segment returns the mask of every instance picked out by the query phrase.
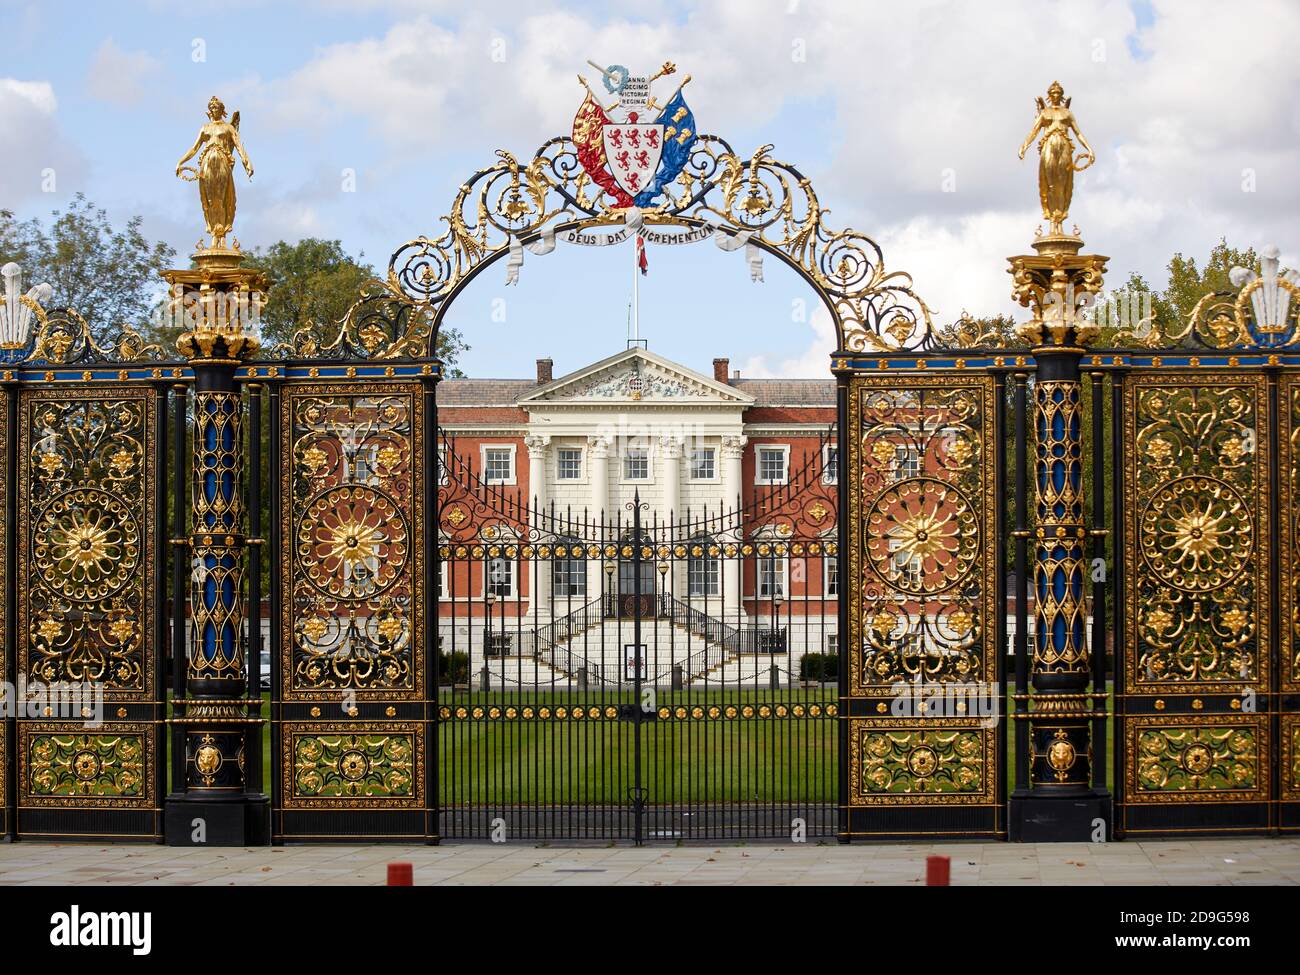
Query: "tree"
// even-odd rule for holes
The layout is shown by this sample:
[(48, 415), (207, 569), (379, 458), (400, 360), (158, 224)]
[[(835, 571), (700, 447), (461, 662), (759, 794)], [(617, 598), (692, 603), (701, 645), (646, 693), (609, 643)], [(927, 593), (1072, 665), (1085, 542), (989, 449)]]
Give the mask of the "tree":
[(0, 264), (14, 261), (23, 268), (26, 286), (46, 281), (54, 288), (49, 308), (70, 307), (85, 317), (96, 341), (103, 344), (115, 339), (121, 325), (129, 325), (142, 331), (165, 286), (159, 274), (172, 263), (176, 252), (164, 242), (151, 242), (141, 233), (142, 217), (131, 217), (122, 230), (115, 230), (105, 212), (78, 193), (64, 212), (54, 211), (48, 227), (36, 218), (19, 223), (10, 211), (0, 211)]
[[(313, 325), (327, 334), (330, 326), (339, 323), (359, 296), (366, 281), (376, 277), (374, 267), (347, 254), (340, 241), (307, 238), (295, 243), (280, 241), (266, 248), (251, 251), (244, 256), (243, 266), (262, 270), (269, 279), (268, 299), (261, 316), (264, 342), (268, 348), (282, 342), (289, 343), (297, 330)], [(459, 371), (451, 368), (460, 354), (468, 349), (460, 331), (444, 327), (439, 335), (436, 351), (447, 366), (449, 375), (459, 375)]]

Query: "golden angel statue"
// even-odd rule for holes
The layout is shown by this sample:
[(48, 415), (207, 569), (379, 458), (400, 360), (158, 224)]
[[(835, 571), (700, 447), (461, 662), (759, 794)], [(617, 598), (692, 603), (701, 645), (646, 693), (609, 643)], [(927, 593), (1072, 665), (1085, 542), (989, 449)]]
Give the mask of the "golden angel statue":
[[(202, 207), (212, 249), (222, 249), (233, 225), (236, 207), (236, 195), (233, 175), (234, 155), (238, 153), (248, 177), (252, 178), (253, 170), (239, 135), (240, 113), (236, 111), (229, 122), (225, 121), (226, 111), (224, 103), (214, 95), (208, 103), (207, 113), (210, 121), (202, 126), (194, 143), (178, 163), (176, 173), (181, 179), (198, 180)], [(184, 166), (195, 154), (199, 153), (196, 167)]]
[[(1055, 80), (1048, 89), (1046, 103), (1042, 97), (1036, 98), (1038, 114), (1033, 127), (1019, 150), (1019, 157), (1022, 161), (1029, 146), (1040, 133), (1039, 193), (1044, 218), (1050, 222), (1050, 234), (1056, 237), (1063, 234), (1062, 226), (1068, 214), (1073, 192), (1073, 174), (1086, 168), (1095, 162), (1095, 154), (1079, 129), (1070, 107), (1071, 99), (1065, 98), (1062, 86)], [(1077, 138), (1084, 151), (1076, 159), (1071, 133)]]

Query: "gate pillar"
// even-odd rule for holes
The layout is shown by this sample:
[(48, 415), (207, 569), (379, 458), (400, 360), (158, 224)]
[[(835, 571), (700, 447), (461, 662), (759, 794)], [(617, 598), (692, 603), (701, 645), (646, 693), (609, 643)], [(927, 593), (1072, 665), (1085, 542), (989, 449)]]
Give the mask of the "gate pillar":
[(252, 735), (260, 735), (260, 720), (249, 718), (248, 695), (259, 693), (258, 684), (246, 681), (244, 611), (245, 512), (242, 495), (243, 457), (240, 441), (242, 411), (235, 371), (260, 345), (253, 328), (267, 282), (261, 272), (240, 267), (240, 251), (217, 246), (194, 254), (195, 269), (164, 272), (171, 287), (171, 310), (187, 325), (176, 346), (192, 365), (194, 377), (190, 550), (191, 580), (191, 625), (187, 651), (184, 702), (176, 702), (172, 720), (182, 723), (185, 744), (184, 781), (166, 801), (166, 840), (171, 845), (249, 846), (269, 843), (269, 804), (266, 796), (248, 792), (246, 757), (256, 753), (249, 746)]
[(1032, 310), (1032, 318), (1016, 330), (1031, 345), (1036, 364), (1032, 409), (1034, 501), (1035, 517), (1032, 531), (1035, 620), (1031, 669), (1029, 787), (1012, 794), (1009, 828), (1011, 839), (1081, 841), (1094, 837), (1100, 825), (1110, 837), (1110, 799), (1106, 791), (1091, 788), (1091, 721), (1105, 699), (1105, 686), (1089, 688), (1092, 669), (1086, 635), (1087, 529), (1083, 501), (1083, 412), (1080, 364), (1085, 345), (1095, 336), (1098, 327), (1083, 314), (1101, 288), (1107, 257), (1080, 253), (1082, 239), (1057, 232), (1034, 240), (1036, 254), (1010, 257), (1014, 298)]

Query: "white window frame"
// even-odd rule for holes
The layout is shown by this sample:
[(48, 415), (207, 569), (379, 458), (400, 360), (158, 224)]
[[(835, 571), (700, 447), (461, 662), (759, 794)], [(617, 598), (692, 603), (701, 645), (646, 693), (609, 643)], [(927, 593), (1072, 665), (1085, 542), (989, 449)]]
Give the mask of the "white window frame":
[[(789, 569), (787, 556), (768, 555), (759, 557), (756, 572), (755, 598), (759, 600), (770, 600), (775, 597), (784, 600), (789, 600)], [(770, 591), (764, 592), (764, 566), (771, 564), (773, 568), (772, 579), (779, 584), (779, 591)]]
[[(653, 472), (654, 454), (650, 445), (642, 445), (632, 444), (624, 447), (620, 454), (619, 463), (621, 483), (627, 483), (644, 484), (653, 482)], [(627, 464), (630, 457), (630, 451), (641, 451), (645, 452), (646, 476), (642, 478), (629, 477)]]
[[(551, 563), (553, 598), (557, 600), (567, 600), (572, 598), (585, 599), (587, 594), (588, 567), (585, 554), (577, 557), (569, 556), (562, 558), (554, 558)], [(581, 572), (581, 590), (572, 591), (575, 567)], [(567, 542), (556, 542), (565, 545), (566, 548), (578, 547)], [(562, 573), (565, 581), (561, 581)]]
[(923, 580), (924, 570), (922, 560), (913, 558), (909, 559), (900, 558), (901, 548), (901, 542), (897, 537), (890, 535), (888, 542), (888, 548), (892, 559), (899, 572), (900, 578), (906, 581), (910, 588), (917, 588)]
[[(838, 483), (839, 462), (838, 455), (838, 444), (823, 444), (822, 451), (822, 484), (837, 485)], [(834, 454), (836, 458), (834, 471), (834, 475), (830, 477), (829, 458)]]
[(488, 558), (484, 563), (483, 596), (484, 600), (493, 590), (494, 584), (491, 578), (492, 567), (495, 562), (506, 566), (508, 573), (508, 582), (507, 591), (495, 591), (496, 599), (508, 599), (515, 598), (518, 594), (518, 576), (514, 560), (502, 556)]
[[(823, 577), (822, 594), (824, 598), (838, 598), (838, 561), (836, 556), (823, 556)], [(832, 572), (835, 572), (835, 592), (831, 592)]]
[(922, 463), (919, 452), (906, 444), (895, 443), (894, 472), (898, 480), (920, 476)]
[[(688, 544), (688, 549), (698, 543), (705, 553), (698, 557), (690, 555), (687, 561), (687, 599), (709, 599), (721, 597), (721, 558), (709, 555), (707, 550), (715, 542), (702, 540)], [(702, 573), (704, 585), (698, 592), (694, 586), (697, 572)]]
[[(719, 479), (719, 452), (716, 446), (692, 447), (688, 453), (688, 480), (697, 483), (716, 483)], [(712, 471), (712, 475), (707, 477), (697, 476), (695, 468), (696, 461), (694, 456), (697, 452), (710, 454), (710, 464)]]
[(438, 598), (442, 601), (446, 601), (450, 599), (449, 571), (449, 561), (445, 559), (439, 559), (438, 584)]
[[(790, 446), (786, 444), (760, 444), (755, 446), (755, 477), (754, 484), (759, 485), (784, 485), (788, 483), (789, 477), (789, 464)], [(774, 452), (781, 452), (782, 458), (782, 476), (778, 479), (766, 478), (762, 476), (764, 452)]]
[[(480, 445), (480, 451), (482, 478), (485, 484), (513, 485), (517, 484), (517, 444), (506, 444), (492, 443)], [(509, 475), (505, 479), (488, 477), (488, 451), (507, 451), (509, 458)]]
[[(584, 447), (563, 445), (556, 448), (556, 481), (568, 484), (582, 483), (585, 479), (587, 465)], [(569, 451), (578, 453), (578, 472), (576, 477), (567, 477), (563, 475), (562, 454)]]

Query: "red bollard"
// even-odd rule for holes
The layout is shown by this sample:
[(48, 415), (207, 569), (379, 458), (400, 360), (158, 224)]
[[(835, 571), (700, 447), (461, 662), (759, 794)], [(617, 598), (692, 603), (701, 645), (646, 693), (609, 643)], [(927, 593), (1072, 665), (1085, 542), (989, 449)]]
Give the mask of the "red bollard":
[(949, 886), (950, 874), (950, 857), (935, 855), (931, 855), (926, 858), (926, 886)]
[(413, 886), (413, 868), (410, 862), (394, 862), (387, 865), (387, 886)]

